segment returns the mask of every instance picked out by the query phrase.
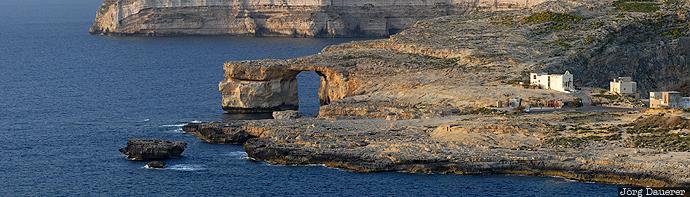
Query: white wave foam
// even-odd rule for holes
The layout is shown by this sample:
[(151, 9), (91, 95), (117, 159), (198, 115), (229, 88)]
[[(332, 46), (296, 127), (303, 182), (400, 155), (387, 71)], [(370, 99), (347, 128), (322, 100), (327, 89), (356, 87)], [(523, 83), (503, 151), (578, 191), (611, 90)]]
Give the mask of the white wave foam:
[(177, 164), (169, 167), (166, 169), (181, 171), (197, 171), (204, 170), (206, 169), (202, 166), (204, 165), (192, 164)]
[(164, 131), (167, 133), (185, 133), (183, 129), (181, 128), (177, 128), (177, 129)]
[(233, 152), (228, 153), (225, 155), (227, 155), (234, 158), (246, 160), (249, 159), (248, 154), (244, 151), (235, 151)]
[(324, 164), (286, 164), (273, 164), (265, 162), (264, 163), (265, 165), (270, 166), (287, 167), (323, 167), (333, 169), (343, 170), (342, 169), (334, 168), (329, 167)]
[(187, 125), (185, 124), (171, 124), (167, 125), (162, 125), (159, 127), (181, 127)]
[(198, 120), (194, 120), (189, 123), (201, 123), (203, 122)]
[(146, 164), (143, 168), (147, 169), (158, 170), (162, 170), (165, 168), (154, 168), (147, 165)]

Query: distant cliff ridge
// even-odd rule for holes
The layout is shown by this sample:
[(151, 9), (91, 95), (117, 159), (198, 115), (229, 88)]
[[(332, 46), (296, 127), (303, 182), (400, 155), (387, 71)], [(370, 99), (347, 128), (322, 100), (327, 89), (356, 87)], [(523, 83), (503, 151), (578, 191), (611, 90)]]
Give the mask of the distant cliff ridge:
[(268, 36), (325, 37), (381, 36), (386, 36), (400, 31), (418, 20), (449, 15), (458, 15), (474, 10), (495, 10), (528, 8), (547, 0), (347, 0), (194, 0), (104, 0), (96, 15), (95, 21), (89, 31), (93, 33), (123, 35), (146, 35), (150, 36), (171, 35), (245, 35)]

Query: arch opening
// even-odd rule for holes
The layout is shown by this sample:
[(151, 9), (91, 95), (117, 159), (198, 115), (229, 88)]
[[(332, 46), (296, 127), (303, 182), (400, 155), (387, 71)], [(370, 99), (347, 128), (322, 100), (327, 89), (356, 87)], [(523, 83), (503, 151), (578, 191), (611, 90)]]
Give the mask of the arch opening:
[(297, 86), (298, 106), (298, 110), (303, 114), (310, 117), (314, 117), (318, 116), (319, 112), (322, 102), (319, 93), (321, 87), (324, 82), (324, 77), (318, 73), (314, 71), (302, 71), (297, 74)]

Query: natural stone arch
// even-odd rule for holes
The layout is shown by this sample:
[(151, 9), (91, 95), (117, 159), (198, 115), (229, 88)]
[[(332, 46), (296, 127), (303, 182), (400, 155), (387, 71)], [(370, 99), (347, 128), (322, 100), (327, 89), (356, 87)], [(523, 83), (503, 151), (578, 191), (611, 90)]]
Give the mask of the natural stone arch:
[(321, 105), (325, 105), (329, 104), (333, 101), (339, 100), (343, 98), (347, 95), (347, 88), (346, 83), (343, 78), (344, 78), (341, 74), (323, 66), (293, 66), (288, 69), (294, 72), (299, 73), (305, 71), (313, 71), (317, 73), (320, 77), (320, 87), (318, 93)]
[(222, 106), (225, 111), (232, 113), (266, 112), (284, 110), (294, 110), (298, 109), (299, 101), (297, 91), (297, 76), (300, 72), (307, 71), (315, 71), (320, 77), (321, 82), (318, 94), (321, 105), (326, 105), (346, 97), (349, 93), (347, 77), (344, 77), (342, 73), (325, 66), (309, 65), (307, 66), (299, 64), (282, 61), (270, 60), (272, 61), (246, 62), (229, 62), (224, 65), (225, 75), (225, 79), (219, 83), (219, 87), (222, 97)]

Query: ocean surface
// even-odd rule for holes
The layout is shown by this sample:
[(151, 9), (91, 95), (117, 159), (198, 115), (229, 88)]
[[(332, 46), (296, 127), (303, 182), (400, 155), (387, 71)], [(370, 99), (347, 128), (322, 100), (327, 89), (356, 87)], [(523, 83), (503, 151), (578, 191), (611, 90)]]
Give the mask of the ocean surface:
[[(89, 35), (87, 31), (99, 4), (100, 0), (0, 0), (0, 196), (90, 196), (95, 195), (118, 196), (379, 196), (454, 196), (467, 195), (494, 196), (611, 196), (616, 194), (616, 185), (571, 182), (561, 178), (489, 175), (483, 176), (427, 175), (396, 173), (361, 174), (317, 166), (275, 166), (248, 160), (241, 146), (205, 144), (191, 136), (181, 133), (180, 127), (183, 123), (196, 120), (215, 121), (258, 117), (254, 115), (227, 115), (221, 111), (217, 84), (222, 78), (223, 61), (268, 58), (289, 58), (317, 53), (327, 45), (350, 41), (346, 39), (251, 38), (247, 37), (175, 37), (171, 38), (117, 37)], [(144, 169), (144, 162), (127, 161), (117, 150), (125, 144), (128, 138), (158, 138), (185, 141), (189, 144), (183, 158), (168, 161), (169, 168), (161, 170)], [(313, 115), (318, 111), (317, 91), (319, 80), (315, 73), (304, 73), (299, 76), (301, 111)]]

